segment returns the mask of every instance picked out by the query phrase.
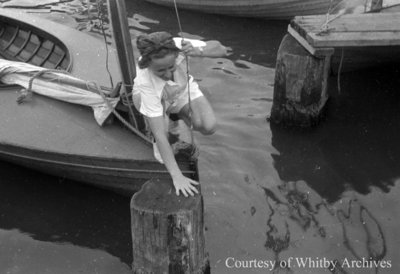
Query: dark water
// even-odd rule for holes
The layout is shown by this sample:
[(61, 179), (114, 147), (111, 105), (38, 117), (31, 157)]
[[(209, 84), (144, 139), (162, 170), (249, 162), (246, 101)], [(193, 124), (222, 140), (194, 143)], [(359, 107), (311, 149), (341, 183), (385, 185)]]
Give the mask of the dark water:
[[(294, 131), (270, 125), (266, 120), (271, 108), (273, 92), (274, 64), (279, 43), (286, 31), (287, 23), (214, 16), (180, 11), (183, 32), (209, 40), (217, 40), (233, 49), (230, 58), (200, 59), (192, 63), (191, 70), (214, 107), (219, 123), (218, 133), (211, 137), (196, 135), (201, 151), (199, 166), (205, 205), (206, 243), (213, 273), (396, 273), (400, 271), (399, 254), (396, 250), (400, 243), (397, 233), (399, 224), (400, 141), (400, 70), (395, 66), (351, 73), (342, 76), (340, 95), (337, 90), (336, 79), (332, 77), (326, 120), (317, 128), (307, 131)], [(129, 273), (131, 253), (129, 198), (66, 180), (41, 174), (6, 163), (0, 163), (0, 273)], [(166, 30), (174, 34), (179, 33), (176, 18), (172, 10), (136, 0), (126, 2), (129, 16), (139, 13), (141, 25), (131, 29), (132, 33)], [(244, 268), (250, 260), (292, 262), (291, 267), (274, 269), (258, 267)], [(308, 259), (316, 261), (324, 259), (341, 263), (343, 267), (330, 271), (328, 266), (294, 264), (295, 260)], [(377, 268), (368, 264), (350, 266), (343, 263), (362, 259), (381, 261), (386, 267)], [(235, 262), (243, 268), (229, 268)]]

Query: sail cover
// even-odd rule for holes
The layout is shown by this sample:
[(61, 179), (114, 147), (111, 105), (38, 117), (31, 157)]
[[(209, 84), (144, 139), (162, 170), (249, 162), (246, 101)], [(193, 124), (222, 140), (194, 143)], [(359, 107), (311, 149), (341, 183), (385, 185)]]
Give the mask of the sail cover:
[(104, 122), (118, 103), (119, 98), (108, 98), (100, 95), (101, 89), (96, 83), (86, 81), (76, 78), (61, 71), (51, 70), (21, 62), (17, 62), (0, 59), (0, 81), (6, 84), (16, 84), (28, 89), (30, 80), (32, 82), (31, 91), (38, 94), (49, 97), (69, 103), (78, 104), (91, 107), (94, 112), (95, 121), (102, 126)]

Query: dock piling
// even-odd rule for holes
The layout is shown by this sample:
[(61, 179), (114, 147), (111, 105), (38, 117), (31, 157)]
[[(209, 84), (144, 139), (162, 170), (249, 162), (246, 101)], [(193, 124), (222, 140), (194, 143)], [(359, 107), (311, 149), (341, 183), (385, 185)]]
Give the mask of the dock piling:
[(302, 127), (309, 127), (319, 123), (323, 109), (328, 98), (327, 89), (327, 82), (329, 73), (331, 52), (329, 54), (316, 56), (312, 55), (299, 44), (291, 35), (287, 34), (283, 39), (279, 48), (276, 65), (273, 105), (271, 113), (271, 121), (278, 124), (290, 125), (294, 125)]
[[(391, 63), (399, 62), (400, 40), (400, 12), (396, 11), (396, 7), (391, 11), (388, 7), (382, 8), (382, 0), (372, 0), (369, 13), (355, 14), (296, 16), (290, 23), (288, 27), (288, 33), (282, 40), (277, 57), (273, 104), (271, 114), (271, 122), (282, 124), (287, 126), (306, 127), (313, 126), (319, 122), (326, 102), (328, 98), (327, 89), (328, 74), (338, 68), (337, 73), (343, 72), (342, 64), (347, 71)], [(342, 54), (346, 50), (346, 56)]]
[(176, 274), (189, 274), (193, 273), (200, 274), (210, 273), (209, 265), (205, 250), (203, 208), (203, 197), (199, 194), (192, 197), (185, 198), (183, 195), (177, 196), (171, 182), (167, 180), (150, 180), (143, 185), (142, 189), (133, 196), (131, 202), (131, 221), (133, 248), (133, 261), (132, 268), (134, 274), (157, 274), (161, 273)]

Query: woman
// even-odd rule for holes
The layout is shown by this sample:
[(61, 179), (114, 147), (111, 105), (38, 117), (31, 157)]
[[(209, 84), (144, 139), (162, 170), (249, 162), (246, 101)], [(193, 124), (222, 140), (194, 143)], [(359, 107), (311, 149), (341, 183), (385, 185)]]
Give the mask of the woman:
[[(154, 148), (155, 156), (159, 161), (164, 163), (172, 178), (177, 196), (181, 191), (184, 196), (193, 195), (198, 192), (195, 186), (198, 182), (184, 176), (179, 168), (168, 140), (168, 133), (165, 117), (171, 114), (176, 115), (188, 124), (192, 124), (193, 128), (206, 135), (215, 133), (216, 121), (214, 113), (209, 103), (202, 93), (192, 76), (188, 78), (185, 54), (192, 56), (204, 56), (208, 54), (202, 47), (193, 47), (192, 43), (178, 39), (182, 43), (180, 50), (172, 37), (168, 32), (156, 32), (146, 35), (142, 35), (137, 38), (137, 47), (141, 55), (138, 61), (137, 75), (134, 81), (133, 94), (135, 104), (139, 112), (143, 114), (150, 128), (155, 140)], [(189, 90), (191, 103), (189, 108)]]

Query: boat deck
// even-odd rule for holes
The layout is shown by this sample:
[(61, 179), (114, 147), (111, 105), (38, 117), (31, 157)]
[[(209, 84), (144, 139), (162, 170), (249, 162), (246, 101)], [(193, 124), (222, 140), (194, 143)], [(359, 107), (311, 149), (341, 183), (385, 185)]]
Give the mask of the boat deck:
[(152, 149), (144, 143), (132, 133), (127, 130), (121, 130), (121, 126), (118, 122), (100, 127), (94, 119), (92, 111), (89, 107), (80, 106), (62, 102), (36, 94), (34, 94), (32, 100), (19, 105), (15, 102), (18, 96), (18, 87), (11, 88), (7, 87), (0, 88), (2, 99), (0, 102), (0, 126), (2, 128), (1, 141), (4, 143), (23, 145), (26, 147), (37, 148), (70, 154), (75, 154), (115, 158), (123, 158), (143, 160), (148, 160), (152, 159)]
[[(1, 97), (0, 104), (0, 127), (2, 127), (0, 145), (0, 158), (21, 165), (61, 177), (68, 178), (106, 188), (112, 189), (125, 194), (131, 194), (139, 189), (144, 182), (152, 178), (171, 179), (164, 165), (159, 163), (154, 159), (152, 147), (146, 144), (123, 126), (117, 121), (102, 127), (98, 126), (89, 107), (80, 106), (59, 101), (39, 95), (34, 94), (32, 100), (19, 105), (16, 101), (20, 87), (2, 86), (0, 90)], [(196, 162), (179, 161), (182, 172), (192, 178), (197, 178)]]

